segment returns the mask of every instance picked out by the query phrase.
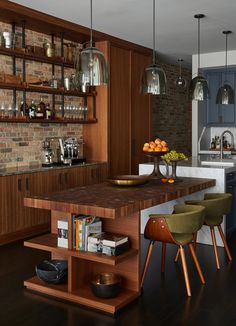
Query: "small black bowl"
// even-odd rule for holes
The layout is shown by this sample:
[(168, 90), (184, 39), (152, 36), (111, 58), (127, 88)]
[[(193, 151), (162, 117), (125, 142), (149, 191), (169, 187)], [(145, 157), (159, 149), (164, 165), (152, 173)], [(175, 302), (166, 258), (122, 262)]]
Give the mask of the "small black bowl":
[(67, 277), (68, 265), (67, 260), (45, 260), (35, 266), (36, 273), (39, 279), (47, 283), (57, 284), (65, 282)]
[(119, 275), (112, 273), (100, 273), (93, 278), (91, 282), (91, 289), (94, 295), (101, 298), (111, 298), (115, 297), (119, 294), (121, 287), (121, 278)]

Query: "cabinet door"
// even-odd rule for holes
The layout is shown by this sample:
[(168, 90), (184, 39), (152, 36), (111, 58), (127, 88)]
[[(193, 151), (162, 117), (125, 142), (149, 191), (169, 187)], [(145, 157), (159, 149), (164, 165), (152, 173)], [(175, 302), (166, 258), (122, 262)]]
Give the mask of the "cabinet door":
[(144, 155), (142, 149), (144, 143), (150, 139), (151, 103), (152, 100), (150, 96), (142, 94), (140, 90), (141, 88), (141, 82), (143, 73), (145, 68), (150, 64), (151, 60), (150, 56), (142, 54), (137, 52), (132, 52), (132, 66), (131, 73), (132, 77), (131, 82), (132, 87), (131, 108), (131, 130), (132, 143), (131, 156), (131, 174), (138, 174), (138, 167), (140, 163), (148, 162), (148, 157)]
[(205, 100), (206, 115), (206, 119), (207, 125), (223, 123), (222, 122), (223, 119), (221, 111), (221, 106), (216, 104), (216, 98), (218, 90), (221, 84), (221, 73), (219, 72), (210, 72), (206, 73), (206, 75), (207, 81), (208, 79), (210, 93), (210, 97), (206, 102)]
[[(221, 105), (222, 121), (222, 123), (229, 124), (235, 124), (235, 104), (229, 104), (227, 105)], [(235, 87), (235, 73), (233, 72), (228, 72), (227, 75), (227, 79), (225, 73), (222, 73), (222, 84), (227, 80), (233, 89), (234, 91)]]
[(131, 160), (131, 141), (130, 137), (131, 131), (131, 116), (130, 112), (131, 104), (131, 90), (130, 86), (131, 82), (131, 73), (130, 69), (131, 57), (131, 51), (111, 45), (110, 70), (110, 139), (109, 150), (110, 172), (110, 176), (121, 174), (129, 174), (131, 170), (130, 162)]

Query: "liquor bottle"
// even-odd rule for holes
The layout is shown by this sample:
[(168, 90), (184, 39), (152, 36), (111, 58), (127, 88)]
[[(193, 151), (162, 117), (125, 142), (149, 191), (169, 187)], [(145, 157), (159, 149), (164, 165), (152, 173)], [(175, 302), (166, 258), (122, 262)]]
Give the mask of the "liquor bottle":
[(49, 102), (46, 106), (46, 119), (51, 119), (52, 117), (52, 115), (51, 112), (52, 114)]
[[(20, 111), (20, 115), (23, 117), (24, 116), (29, 116), (29, 108), (26, 102), (25, 104), (24, 101), (21, 101)], [(24, 106), (25, 108), (25, 113), (24, 110)]]
[(211, 145), (211, 149), (215, 149), (216, 147), (215, 140), (216, 139), (212, 138)]
[(220, 137), (219, 136), (215, 136), (215, 147), (216, 149), (220, 149), (220, 145), (221, 147), (220, 142)]
[(40, 102), (38, 106), (37, 105), (36, 116), (38, 118), (44, 118), (46, 114), (46, 106), (44, 102), (43, 101), (42, 96), (40, 99)]
[(35, 118), (36, 116), (37, 107), (33, 99), (31, 102), (30, 108), (29, 106), (29, 118)]

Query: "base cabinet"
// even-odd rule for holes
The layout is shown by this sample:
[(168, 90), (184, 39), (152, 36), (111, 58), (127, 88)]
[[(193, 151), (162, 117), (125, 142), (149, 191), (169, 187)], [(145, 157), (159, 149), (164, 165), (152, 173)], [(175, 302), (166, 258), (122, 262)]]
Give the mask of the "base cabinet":
[(74, 187), (87, 185), (104, 181), (107, 176), (107, 163), (95, 164), (47, 171), (7, 176), (0, 177), (0, 189), (1, 193), (0, 200), (0, 245), (45, 232), (50, 230), (50, 211), (42, 209), (29, 208), (24, 206), (23, 202), (25, 197), (69, 189)]

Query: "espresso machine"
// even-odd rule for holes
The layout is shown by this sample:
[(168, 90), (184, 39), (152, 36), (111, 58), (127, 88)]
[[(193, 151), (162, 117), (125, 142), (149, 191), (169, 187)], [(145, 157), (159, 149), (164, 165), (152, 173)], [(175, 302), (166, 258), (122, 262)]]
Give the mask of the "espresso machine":
[(42, 145), (42, 166), (45, 167), (51, 167), (53, 163), (53, 162), (52, 158), (53, 154), (52, 150), (50, 146), (50, 142), (49, 140), (45, 140)]
[(60, 162), (64, 164), (71, 165), (75, 163), (75, 162), (79, 163), (78, 160), (82, 158), (81, 155), (82, 155), (81, 150), (82, 141), (80, 142), (75, 138), (71, 138), (65, 139), (59, 138), (60, 154)]

